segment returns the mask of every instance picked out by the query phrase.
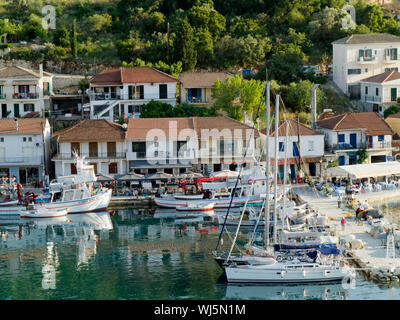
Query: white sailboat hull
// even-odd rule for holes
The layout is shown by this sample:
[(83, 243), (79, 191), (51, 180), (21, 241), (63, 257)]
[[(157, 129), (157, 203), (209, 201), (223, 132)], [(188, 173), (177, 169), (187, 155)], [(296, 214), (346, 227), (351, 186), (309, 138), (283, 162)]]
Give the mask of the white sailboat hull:
[(248, 265), (242, 266), (229, 266), (225, 268), (226, 275), (228, 282), (260, 283), (298, 283), (315, 282), (338, 281), (342, 280), (347, 277), (352, 277), (353, 273), (352, 269), (348, 267), (340, 268), (339, 267), (335, 268), (330, 265), (322, 265), (309, 268), (299, 268), (289, 269), (278, 266)]

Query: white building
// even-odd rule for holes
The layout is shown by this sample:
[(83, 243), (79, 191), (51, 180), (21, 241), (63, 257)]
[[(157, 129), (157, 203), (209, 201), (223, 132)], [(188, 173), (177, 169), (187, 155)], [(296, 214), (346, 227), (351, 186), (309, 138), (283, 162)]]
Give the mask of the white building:
[(52, 79), (53, 75), (43, 70), (42, 63), (37, 71), (26, 69), (18, 66), (12, 67), (5, 67), (0, 69), (0, 92), (1, 118), (14, 118), (24, 117), (27, 113), (36, 112), (42, 117), (44, 110), (49, 110), (50, 106), (50, 96), (52, 93)]
[(389, 34), (354, 34), (347, 37), (332, 42), (333, 48), (333, 80), (344, 93), (349, 95), (353, 98), (360, 99), (361, 94), (360, 81), (366, 78), (374, 76), (389, 71), (394, 70), (399, 71), (400, 61), (399, 51), (400, 47), (400, 37)]
[[(153, 118), (131, 119), (128, 124), (126, 139), (127, 155), (127, 160), (129, 164), (129, 171), (144, 174), (156, 172), (163, 172), (173, 174), (183, 173), (188, 169), (206, 174), (227, 169), (234, 170), (244, 161), (244, 167), (250, 167), (254, 164), (255, 146), (255, 137), (259, 136), (257, 129), (251, 140), (251, 127), (227, 117), (192, 117), (190, 118)], [(246, 159), (242, 159), (249, 139), (251, 142)]]
[(394, 104), (397, 104), (397, 98), (400, 97), (400, 72), (393, 70), (374, 76), (369, 77), (360, 81), (361, 87), (361, 101), (366, 104), (367, 110), (378, 112), (383, 116), (384, 110)]
[[(322, 157), (324, 156), (324, 134), (316, 131), (296, 121), (290, 119), (280, 123), (278, 129), (278, 153), (279, 177), (281, 180), (284, 176), (284, 171), (285, 157), (287, 160), (287, 164), (288, 172), (292, 180), (298, 175), (300, 167), (303, 174), (311, 176), (320, 176), (321, 170)], [(270, 131), (269, 144), (269, 152), (272, 166), (274, 164), (275, 154), (275, 127), (273, 126)], [(263, 147), (265, 150), (265, 135), (263, 135)], [(286, 139), (286, 131), (288, 128), (288, 135)], [(265, 128), (263, 132), (265, 134)]]
[(0, 119), (0, 172), (2, 176), (11, 177), (16, 177), (17, 181), (24, 185), (30, 185), (34, 186), (41, 181), (45, 181), (49, 168), (50, 127), (48, 119), (38, 118), (31, 119)]
[(139, 117), (143, 106), (153, 100), (168, 103), (174, 106), (176, 105), (176, 85), (179, 80), (152, 67), (131, 67), (125, 68), (106, 70), (93, 77), (90, 81), (89, 95), (90, 99), (90, 103), (83, 108), (90, 107), (90, 119), (106, 119), (113, 121), (124, 114), (128, 118), (135, 118)]
[(317, 129), (325, 134), (325, 141), (327, 146), (325, 156), (331, 155), (333, 160), (338, 162), (338, 165), (346, 165), (357, 164), (359, 159), (358, 150), (365, 150), (367, 157), (364, 163), (371, 163), (387, 161), (387, 157), (392, 155), (392, 138), (393, 132), (391, 128), (379, 114), (374, 112), (365, 112), (361, 113), (347, 113), (317, 121)]
[(85, 158), (94, 168), (96, 174), (102, 173), (108, 175), (113, 175), (126, 173), (125, 129), (119, 124), (106, 120), (84, 120), (79, 123), (69, 128), (64, 129), (54, 133), (53, 137), (57, 138), (58, 148), (57, 153), (52, 159), (55, 163), (55, 173), (56, 177), (66, 175), (76, 174), (76, 169), (74, 157), (74, 151)]

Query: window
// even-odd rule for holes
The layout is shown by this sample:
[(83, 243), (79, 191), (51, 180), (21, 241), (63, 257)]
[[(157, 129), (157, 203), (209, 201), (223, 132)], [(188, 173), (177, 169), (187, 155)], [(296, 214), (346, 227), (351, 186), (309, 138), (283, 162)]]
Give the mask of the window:
[(365, 95), (369, 94), (368, 93), (368, 87), (365, 87)]
[(365, 73), (368, 73), (368, 68), (365, 68)]
[(109, 173), (112, 174), (117, 174), (118, 172), (118, 168), (117, 163), (110, 163), (109, 166)]
[(71, 174), (77, 174), (77, 169), (75, 164), (71, 164)]
[(24, 112), (34, 112), (34, 104), (24, 104)]
[(23, 137), (23, 142), (26, 142), (27, 140), (27, 138), (25, 137)]
[(378, 137), (378, 141), (383, 141), (384, 139), (384, 135), (379, 135)]
[(361, 74), (361, 69), (348, 69), (348, 75), (359, 74)]
[(132, 152), (135, 152), (137, 157), (141, 157), (143, 158), (145, 157), (146, 149), (146, 143), (144, 142), (132, 142)]
[(133, 113), (133, 105), (128, 105), (128, 113), (131, 114)]
[(385, 68), (385, 72), (389, 72), (393, 70), (397, 72), (398, 72), (398, 67), (395, 67), (391, 68)]
[(0, 138), (0, 142), (4, 142), (4, 138), (2, 138), (4, 137)]
[(167, 85), (165, 84), (160, 84), (159, 87), (159, 98), (162, 99), (167, 99)]
[(340, 143), (344, 143), (345, 141), (345, 135), (343, 134), (338, 134), (338, 142)]
[(388, 48), (390, 49), (385, 49), (385, 54), (387, 58), (388, 59), (393, 60), (397, 60), (397, 48)]
[(376, 96), (379, 96), (379, 88), (376, 88)]
[(284, 146), (284, 142), (279, 142), (279, 152), (284, 152), (285, 151)]
[(141, 113), (142, 111), (142, 106), (140, 105), (135, 105), (134, 108), (134, 112), (137, 113)]
[(372, 49), (364, 49), (366, 50), (360, 49), (359, 52), (359, 61), (370, 61), (374, 60), (374, 57), (372, 55)]
[(28, 141), (31, 142), (32, 142), (32, 137), (28, 137)]

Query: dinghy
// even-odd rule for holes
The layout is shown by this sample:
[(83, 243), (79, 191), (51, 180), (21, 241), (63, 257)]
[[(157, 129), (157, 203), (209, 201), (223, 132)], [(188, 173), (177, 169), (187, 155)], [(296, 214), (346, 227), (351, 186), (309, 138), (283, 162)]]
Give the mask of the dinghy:
[(209, 202), (203, 203), (189, 203), (188, 204), (177, 207), (176, 206), (176, 211), (193, 212), (204, 212), (213, 211), (215, 203), (214, 202), (208, 203)]
[(20, 213), (20, 217), (23, 218), (35, 218), (33, 219), (40, 218), (55, 218), (66, 217), (68, 213), (69, 209), (59, 210), (54, 210), (39, 206), (28, 208), (26, 210), (22, 210)]

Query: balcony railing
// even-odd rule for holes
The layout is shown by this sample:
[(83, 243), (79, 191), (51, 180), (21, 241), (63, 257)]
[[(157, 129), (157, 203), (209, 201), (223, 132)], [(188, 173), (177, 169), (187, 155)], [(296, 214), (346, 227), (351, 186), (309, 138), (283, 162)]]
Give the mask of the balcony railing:
[(369, 143), (357, 143), (356, 146), (346, 143), (341, 143), (333, 145), (330, 149), (333, 151), (344, 150), (365, 149), (376, 149), (391, 148), (392, 146), (391, 142), (385, 141), (379, 141), (371, 144)]
[(186, 101), (187, 103), (198, 104), (207, 104), (211, 101), (209, 99), (203, 98), (199, 98), (201, 99), (194, 97), (190, 98), (187, 98)]
[(382, 97), (380, 96), (365, 96), (365, 101), (368, 102), (366, 101), (376, 102), (380, 102), (382, 101)]
[(357, 58), (357, 62), (361, 64), (366, 63), (374, 63), (376, 61), (376, 57), (375, 56), (367, 57), (363, 56), (365, 57), (359, 57)]
[(22, 163), (28, 165), (39, 165), (43, 163), (43, 157), (41, 156), (30, 156), (12, 157), (6, 156), (1, 158), (0, 159), (0, 165), (5, 164), (9, 164), (16, 163), (20, 164)]
[(145, 100), (143, 99), (152, 100), (150, 99), (159, 100), (172, 99), (176, 99), (176, 93), (174, 92), (168, 92), (166, 97), (162, 97), (161, 98), (159, 94), (138, 94), (130, 95), (126, 94), (108, 93), (89, 93), (89, 97), (91, 101), (112, 100)]
[(14, 93), (13, 96), (14, 99), (35, 99), (39, 98), (39, 94), (37, 93)]
[(185, 151), (175, 152), (175, 153), (168, 151), (162, 151), (142, 152), (134, 152), (134, 158), (136, 155), (136, 159), (142, 159), (149, 158), (147, 159), (160, 158), (164, 159), (171, 158), (191, 158), (194, 151), (195, 150), (187, 150)]
[[(92, 153), (88, 152), (90, 153), (80, 153), (80, 156), (84, 157), (87, 159), (122, 159), (126, 157), (126, 152), (118, 152), (98, 153)], [(75, 159), (74, 155), (70, 153), (57, 153), (53, 159), (60, 160), (66, 160)]]
[(370, 143), (367, 147), (367, 149), (386, 148), (391, 148), (392, 146), (391, 142), (383, 141), (377, 141), (379, 142), (374, 142), (371, 146)]

